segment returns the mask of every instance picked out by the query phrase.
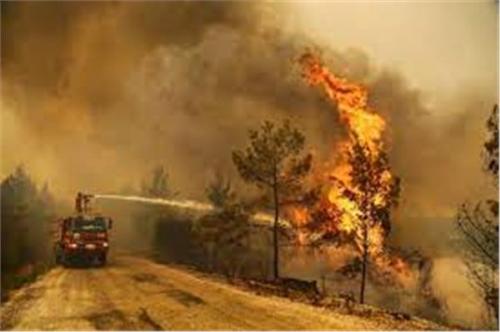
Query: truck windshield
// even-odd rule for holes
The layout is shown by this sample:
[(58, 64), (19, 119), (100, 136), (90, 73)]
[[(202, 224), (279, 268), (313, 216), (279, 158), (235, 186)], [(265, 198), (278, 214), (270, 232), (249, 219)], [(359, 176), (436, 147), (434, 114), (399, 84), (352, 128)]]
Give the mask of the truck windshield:
[(78, 217), (73, 220), (73, 231), (78, 232), (82, 231), (87, 232), (99, 232), (106, 231), (106, 221), (102, 218), (98, 217), (94, 218), (86, 218)]

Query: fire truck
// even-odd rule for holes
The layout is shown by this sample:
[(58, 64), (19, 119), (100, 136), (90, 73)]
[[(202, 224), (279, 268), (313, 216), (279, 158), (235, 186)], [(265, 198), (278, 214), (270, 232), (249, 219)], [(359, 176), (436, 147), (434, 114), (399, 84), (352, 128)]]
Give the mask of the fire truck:
[(65, 266), (69, 266), (76, 263), (96, 264), (103, 267), (106, 264), (109, 247), (109, 231), (112, 227), (112, 219), (92, 212), (90, 208), (90, 201), (93, 195), (78, 193), (75, 202), (75, 214), (71, 216), (59, 220), (57, 224), (56, 238), (54, 244), (55, 259), (57, 264)]

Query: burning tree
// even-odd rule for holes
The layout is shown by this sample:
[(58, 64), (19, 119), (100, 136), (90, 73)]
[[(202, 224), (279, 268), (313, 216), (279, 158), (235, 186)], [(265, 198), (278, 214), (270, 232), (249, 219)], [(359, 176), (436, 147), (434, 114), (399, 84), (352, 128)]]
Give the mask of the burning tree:
[[(498, 252), (498, 230), (499, 205), (497, 199), (491, 199), (477, 203), (473, 205), (465, 203), (460, 207), (456, 221), (457, 227), (463, 243), (465, 244), (466, 261), (472, 282), (480, 292), (491, 314), (498, 325)], [(495, 106), (491, 115), (487, 123), (487, 127), (491, 136), (484, 145), (484, 154), (485, 170), (493, 177), (495, 186), (498, 189), (498, 106)]]
[(319, 206), (311, 210), (312, 219), (320, 217), (320, 220), (312, 220), (313, 227), (322, 232), (324, 238), (335, 238), (335, 235), (349, 235), (354, 239), (354, 243), (360, 254), (361, 270), (360, 303), (364, 302), (367, 266), (370, 257), (380, 271), (396, 271), (396, 266), (404, 267), (405, 263), (396, 257), (391, 257), (383, 250), (385, 238), (390, 229), (390, 213), (399, 196), (399, 179), (392, 174), (382, 139), (386, 121), (369, 107), (367, 91), (362, 85), (350, 82), (331, 73), (316, 56), (306, 52), (300, 59), (304, 76), (311, 85), (322, 87), (328, 97), (336, 106), (340, 119), (348, 129), (348, 137), (337, 146), (338, 155), (333, 169), (319, 172), (325, 183), (329, 183), (325, 197), (319, 200)]
[(259, 130), (249, 130), (250, 144), (246, 149), (233, 152), (233, 161), (243, 179), (254, 184), (271, 195), (271, 200), (274, 210), (273, 233), (273, 272), (275, 280), (279, 278), (279, 245), (278, 240), (280, 208), (302, 194), (302, 181), (310, 170), (312, 158), (310, 154), (301, 154), (304, 147), (305, 137), (298, 129), (291, 127), (289, 121), (284, 121), (279, 128), (273, 123), (266, 121)]
[(351, 166), (349, 185), (341, 179), (334, 179), (338, 184), (337, 186), (340, 190), (340, 194), (349, 201), (349, 205), (353, 204), (357, 206), (357, 210), (340, 209), (341, 214), (348, 214), (355, 229), (356, 243), (361, 255), (361, 272), (360, 303), (364, 302), (365, 287), (368, 259), (371, 255), (375, 260), (380, 259), (384, 236), (390, 228), (390, 213), (392, 206), (396, 205), (399, 194), (399, 179), (391, 176), (389, 163), (385, 153), (381, 152), (377, 155), (373, 155), (367, 146), (363, 146), (356, 138), (348, 154), (348, 161)]

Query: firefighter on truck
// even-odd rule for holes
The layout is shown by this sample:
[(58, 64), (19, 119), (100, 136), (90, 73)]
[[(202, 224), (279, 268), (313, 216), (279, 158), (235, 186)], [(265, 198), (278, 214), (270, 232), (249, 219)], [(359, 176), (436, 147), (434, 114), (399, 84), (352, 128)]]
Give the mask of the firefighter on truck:
[(75, 199), (75, 214), (58, 221), (56, 236), (54, 247), (56, 263), (68, 266), (75, 262), (96, 263), (101, 266), (106, 264), (109, 247), (109, 230), (112, 226), (112, 220), (97, 214), (91, 213), (90, 201), (93, 196), (79, 192)]

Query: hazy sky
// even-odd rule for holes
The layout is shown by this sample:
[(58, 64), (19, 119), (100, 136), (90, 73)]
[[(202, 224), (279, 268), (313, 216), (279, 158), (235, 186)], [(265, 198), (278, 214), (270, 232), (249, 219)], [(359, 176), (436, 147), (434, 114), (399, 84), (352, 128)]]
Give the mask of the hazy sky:
[(464, 84), (479, 88), (495, 89), (497, 78), (497, 15), (498, 5), (493, 1), (479, 1), (403, 1), (343, 2), (339, 1), (294, 2), (289, 5), (294, 9), (288, 23), (292, 25), (298, 22), (303, 33), (340, 48), (360, 48), (370, 55), (370, 60), (376, 64), (399, 69), (410, 82), (427, 93), (429, 98), (436, 98), (443, 93), (443, 89), (452, 90), (459, 88)]

